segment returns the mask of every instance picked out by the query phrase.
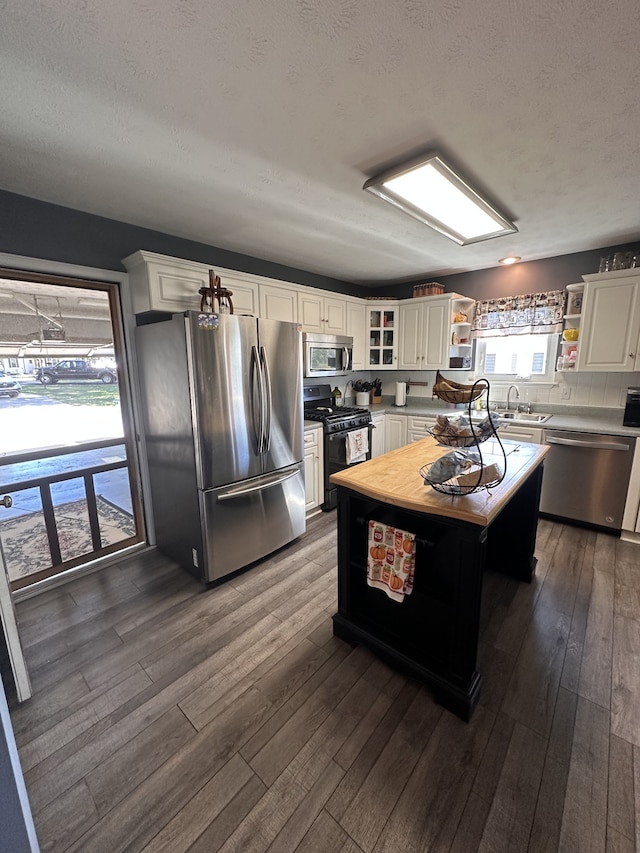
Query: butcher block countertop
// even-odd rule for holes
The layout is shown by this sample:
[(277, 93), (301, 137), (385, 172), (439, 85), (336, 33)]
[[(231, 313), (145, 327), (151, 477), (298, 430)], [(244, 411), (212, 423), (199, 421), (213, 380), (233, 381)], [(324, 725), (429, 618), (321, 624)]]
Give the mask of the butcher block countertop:
[[(498, 515), (531, 472), (540, 465), (549, 450), (548, 446), (502, 440), (507, 457), (507, 470), (505, 478), (498, 486), (480, 490), (472, 494), (453, 497), (439, 492), (425, 484), (419, 470), (425, 465), (434, 462), (452, 449), (438, 445), (434, 438), (428, 437), (334, 474), (330, 478), (335, 485), (349, 489), (381, 502), (424, 514), (441, 516), (486, 527)], [(496, 440), (490, 439), (481, 446), (485, 466), (494, 462), (503, 465), (502, 454)]]

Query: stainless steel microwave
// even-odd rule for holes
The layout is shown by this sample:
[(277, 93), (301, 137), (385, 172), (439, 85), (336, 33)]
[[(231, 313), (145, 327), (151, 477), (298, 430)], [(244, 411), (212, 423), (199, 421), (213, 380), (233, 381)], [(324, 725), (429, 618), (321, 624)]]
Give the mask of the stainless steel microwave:
[(353, 337), (308, 333), (304, 333), (303, 337), (304, 359), (304, 377), (316, 377), (340, 375), (344, 375), (352, 371)]

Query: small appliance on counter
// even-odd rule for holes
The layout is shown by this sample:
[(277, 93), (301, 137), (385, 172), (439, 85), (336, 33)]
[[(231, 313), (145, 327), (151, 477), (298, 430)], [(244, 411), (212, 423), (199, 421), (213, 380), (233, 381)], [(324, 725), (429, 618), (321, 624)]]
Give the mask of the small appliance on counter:
[(626, 403), (624, 412), (623, 425), (630, 427), (640, 427), (640, 387), (629, 387), (627, 391)]

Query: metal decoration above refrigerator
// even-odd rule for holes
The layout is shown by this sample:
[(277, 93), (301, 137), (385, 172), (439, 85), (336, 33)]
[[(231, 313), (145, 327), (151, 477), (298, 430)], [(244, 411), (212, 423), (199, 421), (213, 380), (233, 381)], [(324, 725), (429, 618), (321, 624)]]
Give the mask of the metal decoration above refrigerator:
[(157, 547), (207, 584), (244, 567), (300, 536), (305, 531), (305, 503), (303, 450), (302, 377), (301, 332), (296, 324), (225, 314), (205, 314), (189, 311), (168, 320), (136, 327), (136, 349), (139, 363), (154, 523)]

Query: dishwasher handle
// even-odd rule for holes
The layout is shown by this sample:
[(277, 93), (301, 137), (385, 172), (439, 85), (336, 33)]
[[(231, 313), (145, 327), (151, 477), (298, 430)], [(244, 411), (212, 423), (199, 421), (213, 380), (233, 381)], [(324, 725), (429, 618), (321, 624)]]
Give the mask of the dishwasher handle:
[(545, 437), (545, 443), (551, 445), (558, 445), (582, 448), (619, 451), (629, 451), (630, 447), (626, 444), (609, 442), (587, 441), (576, 439), (569, 439), (550, 437)]

